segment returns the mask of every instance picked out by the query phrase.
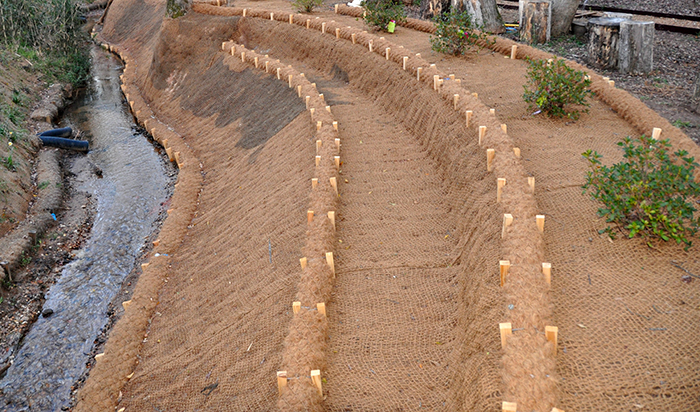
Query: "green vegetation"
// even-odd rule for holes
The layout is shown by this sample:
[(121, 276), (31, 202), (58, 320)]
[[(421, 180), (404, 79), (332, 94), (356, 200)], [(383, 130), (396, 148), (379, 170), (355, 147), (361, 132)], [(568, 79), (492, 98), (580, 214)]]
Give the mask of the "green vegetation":
[(435, 16), (434, 20), (436, 25), (435, 35), (430, 37), (431, 46), (434, 51), (458, 56), (470, 51), (475, 47), (480, 48), (480, 44), (488, 41), (487, 35), (479, 30), (481, 29), (475, 25), (469, 12), (465, 11), (457, 11), (451, 10), (450, 12)]
[(41, 181), (37, 186), (39, 190), (42, 190), (46, 188), (50, 185), (50, 182), (48, 181)]
[[(700, 200), (700, 185), (694, 182), (694, 171), (698, 164), (686, 151), (680, 150), (671, 155), (667, 151), (672, 147), (667, 139), (658, 141), (650, 137), (642, 136), (637, 139), (628, 137), (618, 144), (623, 148), (625, 160), (610, 167), (603, 166), (600, 160), (602, 156), (590, 150), (582, 154), (588, 160), (591, 169), (587, 174), (587, 181), (583, 187), (593, 198), (602, 202), (605, 206), (597, 211), (609, 223), (615, 223), (619, 229), (626, 229), (630, 238), (638, 235), (647, 239), (647, 244), (651, 246), (650, 239), (674, 240), (679, 244), (684, 243), (686, 251), (692, 244), (691, 238), (696, 235), (700, 226), (700, 217), (695, 217), (697, 212), (694, 204)], [(600, 231), (606, 232), (613, 238), (615, 233), (610, 226)]]
[(184, 16), (188, 12), (190, 8), (190, 0), (167, 0), (166, 11), (167, 15), (171, 18), (176, 18)]
[(673, 122), (672, 120), (672, 125), (679, 128), (690, 128), (694, 127), (692, 123), (688, 122), (689, 121), (674, 120)]
[(37, 69), (43, 73), (47, 82), (61, 81), (79, 84), (87, 78), (89, 67), (89, 56), (85, 43), (89, 37), (81, 29), (82, 21), (76, 0), (13, 0), (0, 2), (0, 41), (4, 48), (25, 58)]
[(388, 24), (392, 21), (398, 24), (406, 21), (406, 12), (403, 3), (390, 0), (370, 0), (362, 2), (362, 5), (366, 13), (364, 20), (367, 25), (381, 31), (388, 31)]
[(590, 80), (585, 72), (575, 70), (567, 66), (565, 61), (561, 59), (545, 60), (534, 60), (528, 59), (529, 65), (527, 76), (528, 83), (524, 85), (525, 91), (523, 97), (525, 101), (529, 103), (531, 109), (535, 107), (552, 117), (567, 117), (575, 120), (579, 118), (580, 113), (578, 109), (571, 107), (572, 105), (587, 106), (586, 95), (590, 93)]
[(311, 13), (313, 9), (322, 5), (324, 0), (292, 0), (291, 5), (298, 11), (302, 12)]

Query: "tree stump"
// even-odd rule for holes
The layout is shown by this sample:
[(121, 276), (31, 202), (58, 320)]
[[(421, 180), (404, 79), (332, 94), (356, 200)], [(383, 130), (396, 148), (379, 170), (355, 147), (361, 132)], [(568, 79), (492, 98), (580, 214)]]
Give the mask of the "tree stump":
[(619, 51), (618, 46), (620, 34), (620, 23), (627, 19), (602, 17), (589, 20), (588, 25), (589, 38), (588, 45), (588, 64), (597, 69), (611, 69), (613, 70), (618, 68), (618, 60)]
[(647, 74), (653, 70), (653, 58), (655, 26), (653, 21), (644, 22), (628, 20), (620, 23), (619, 58), (619, 70), (624, 73)]
[(521, 40), (529, 44), (541, 44), (549, 41), (551, 33), (551, 3), (546, 0), (528, 0), (524, 7), (523, 18), (522, 24), (520, 28), (520, 36)]

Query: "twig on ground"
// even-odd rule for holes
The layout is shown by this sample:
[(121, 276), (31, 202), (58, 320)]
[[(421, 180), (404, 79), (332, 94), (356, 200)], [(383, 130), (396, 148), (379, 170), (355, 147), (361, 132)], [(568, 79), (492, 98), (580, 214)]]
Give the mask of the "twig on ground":
[(683, 271), (689, 275), (696, 278), (700, 279), (700, 276), (694, 274), (673, 261), (669, 262), (674, 266)]

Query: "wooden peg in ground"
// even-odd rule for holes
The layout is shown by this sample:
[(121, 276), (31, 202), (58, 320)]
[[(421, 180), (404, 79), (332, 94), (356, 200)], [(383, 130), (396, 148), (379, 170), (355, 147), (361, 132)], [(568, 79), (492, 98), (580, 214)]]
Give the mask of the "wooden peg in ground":
[(335, 216), (335, 211), (329, 211), (327, 214), (329, 219), (331, 222), (334, 229), (335, 231), (336, 227)]
[(306, 268), (307, 264), (307, 258), (305, 257), (303, 257), (299, 259), (302, 270), (304, 270)]
[(507, 402), (504, 401), (502, 404), (502, 412), (517, 412), (517, 403)]
[(554, 326), (545, 326), (545, 333), (547, 340), (553, 344), (553, 354), (555, 355), (557, 354), (558, 344), (558, 327)]
[(542, 272), (545, 278), (546, 283), (551, 286), (551, 270), (552, 266), (551, 263), (546, 262), (542, 262)]
[(317, 303), (317, 308), (318, 312), (324, 316), (326, 316), (326, 310), (325, 303)]
[(503, 218), (503, 222), (501, 238), (504, 238), (508, 226), (509, 227), (513, 222), (513, 218), (512, 214), (504, 214)]
[(466, 120), (466, 126), (467, 128), (470, 126), (470, 122), (473, 115), (473, 111), (472, 110), (468, 110), (465, 112)]
[(297, 301), (295, 301), (292, 306), (294, 315), (295, 314), (297, 314), (300, 312), (301, 306), (301, 302)]
[(333, 252), (326, 252), (326, 261), (333, 275), (334, 278), (335, 276), (335, 272), (334, 259)]
[(330, 177), (330, 184), (333, 188), (335, 191), (336, 195), (338, 195), (339, 191), (338, 193), (337, 181), (336, 177)]
[(509, 321), (508, 323), (499, 323), (499, 325), (501, 340), (502, 348), (505, 348), (507, 341), (507, 340), (512, 334), (512, 325)]
[(485, 126), (479, 126), (478, 145), (481, 146), (484, 139), (487, 131), (487, 127)]
[(286, 392), (287, 388), (287, 372), (285, 371), (278, 371), (277, 374), (277, 379), (278, 391), (280, 395)]
[(307, 222), (310, 223), (313, 221), (314, 215), (314, 211), (310, 210), (308, 210), (307, 213)]
[(545, 219), (545, 215), (536, 215), (536, 222), (538, 229), (541, 232), (539, 233), (543, 233), (544, 229)]
[(652, 138), (657, 141), (660, 137), (662, 132), (662, 129), (660, 128), (653, 128), (652, 134)]
[(487, 172), (491, 172), (493, 169), (493, 162), (495, 158), (495, 149), (488, 149), (486, 150), (487, 158)]
[(322, 383), (320, 375), (320, 370), (312, 370), (311, 373), (311, 378), (312, 382), (317, 389), (319, 396), (323, 396)]
[(506, 184), (506, 179), (504, 178), (498, 178), (497, 181), (497, 203), (499, 203), (500, 202), (502, 198), (502, 194), (503, 188)]
[(500, 282), (501, 286), (505, 285), (506, 278), (509, 272), (509, 271), (511, 264), (509, 260), (501, 260), (500, 262), (499, 260), (500, 278)]

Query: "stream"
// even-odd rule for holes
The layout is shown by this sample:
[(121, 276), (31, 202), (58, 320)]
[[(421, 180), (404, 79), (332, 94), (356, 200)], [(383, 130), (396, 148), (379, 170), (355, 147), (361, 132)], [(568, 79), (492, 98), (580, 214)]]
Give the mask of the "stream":
[(71, 388), (84, 372), (96, 337), (108, 321), (108, 305), (119, 291), (124, 280), (135, 266), (144, 246), (144, 241), (157, 227), (158, 218), (169, 195), (168, 189), (169, 179), (161, 154), (137, 128), (121, 93), (119, 77), (124, 66), (117, 58), (96, 46), (91, 47), (93, 65), (88, 88), (66, 112), (64, 123), (82, 131), (90, 142), (90, 152), (77, 162), (87, 162), (102, 170), (102, 178), (79, 175), (74, 184), (77, 189), (91, 194), (96, 206), (96, 214), (91, 232), (73, 261), (62, 268), (61, 275), (48, 292), (43, 308), (54, 310), (50, 317), (40, 316), (24, 338), (7, 373), (1, 381), (0, 409), (8, 411), (66, 411), (70, 405)]

